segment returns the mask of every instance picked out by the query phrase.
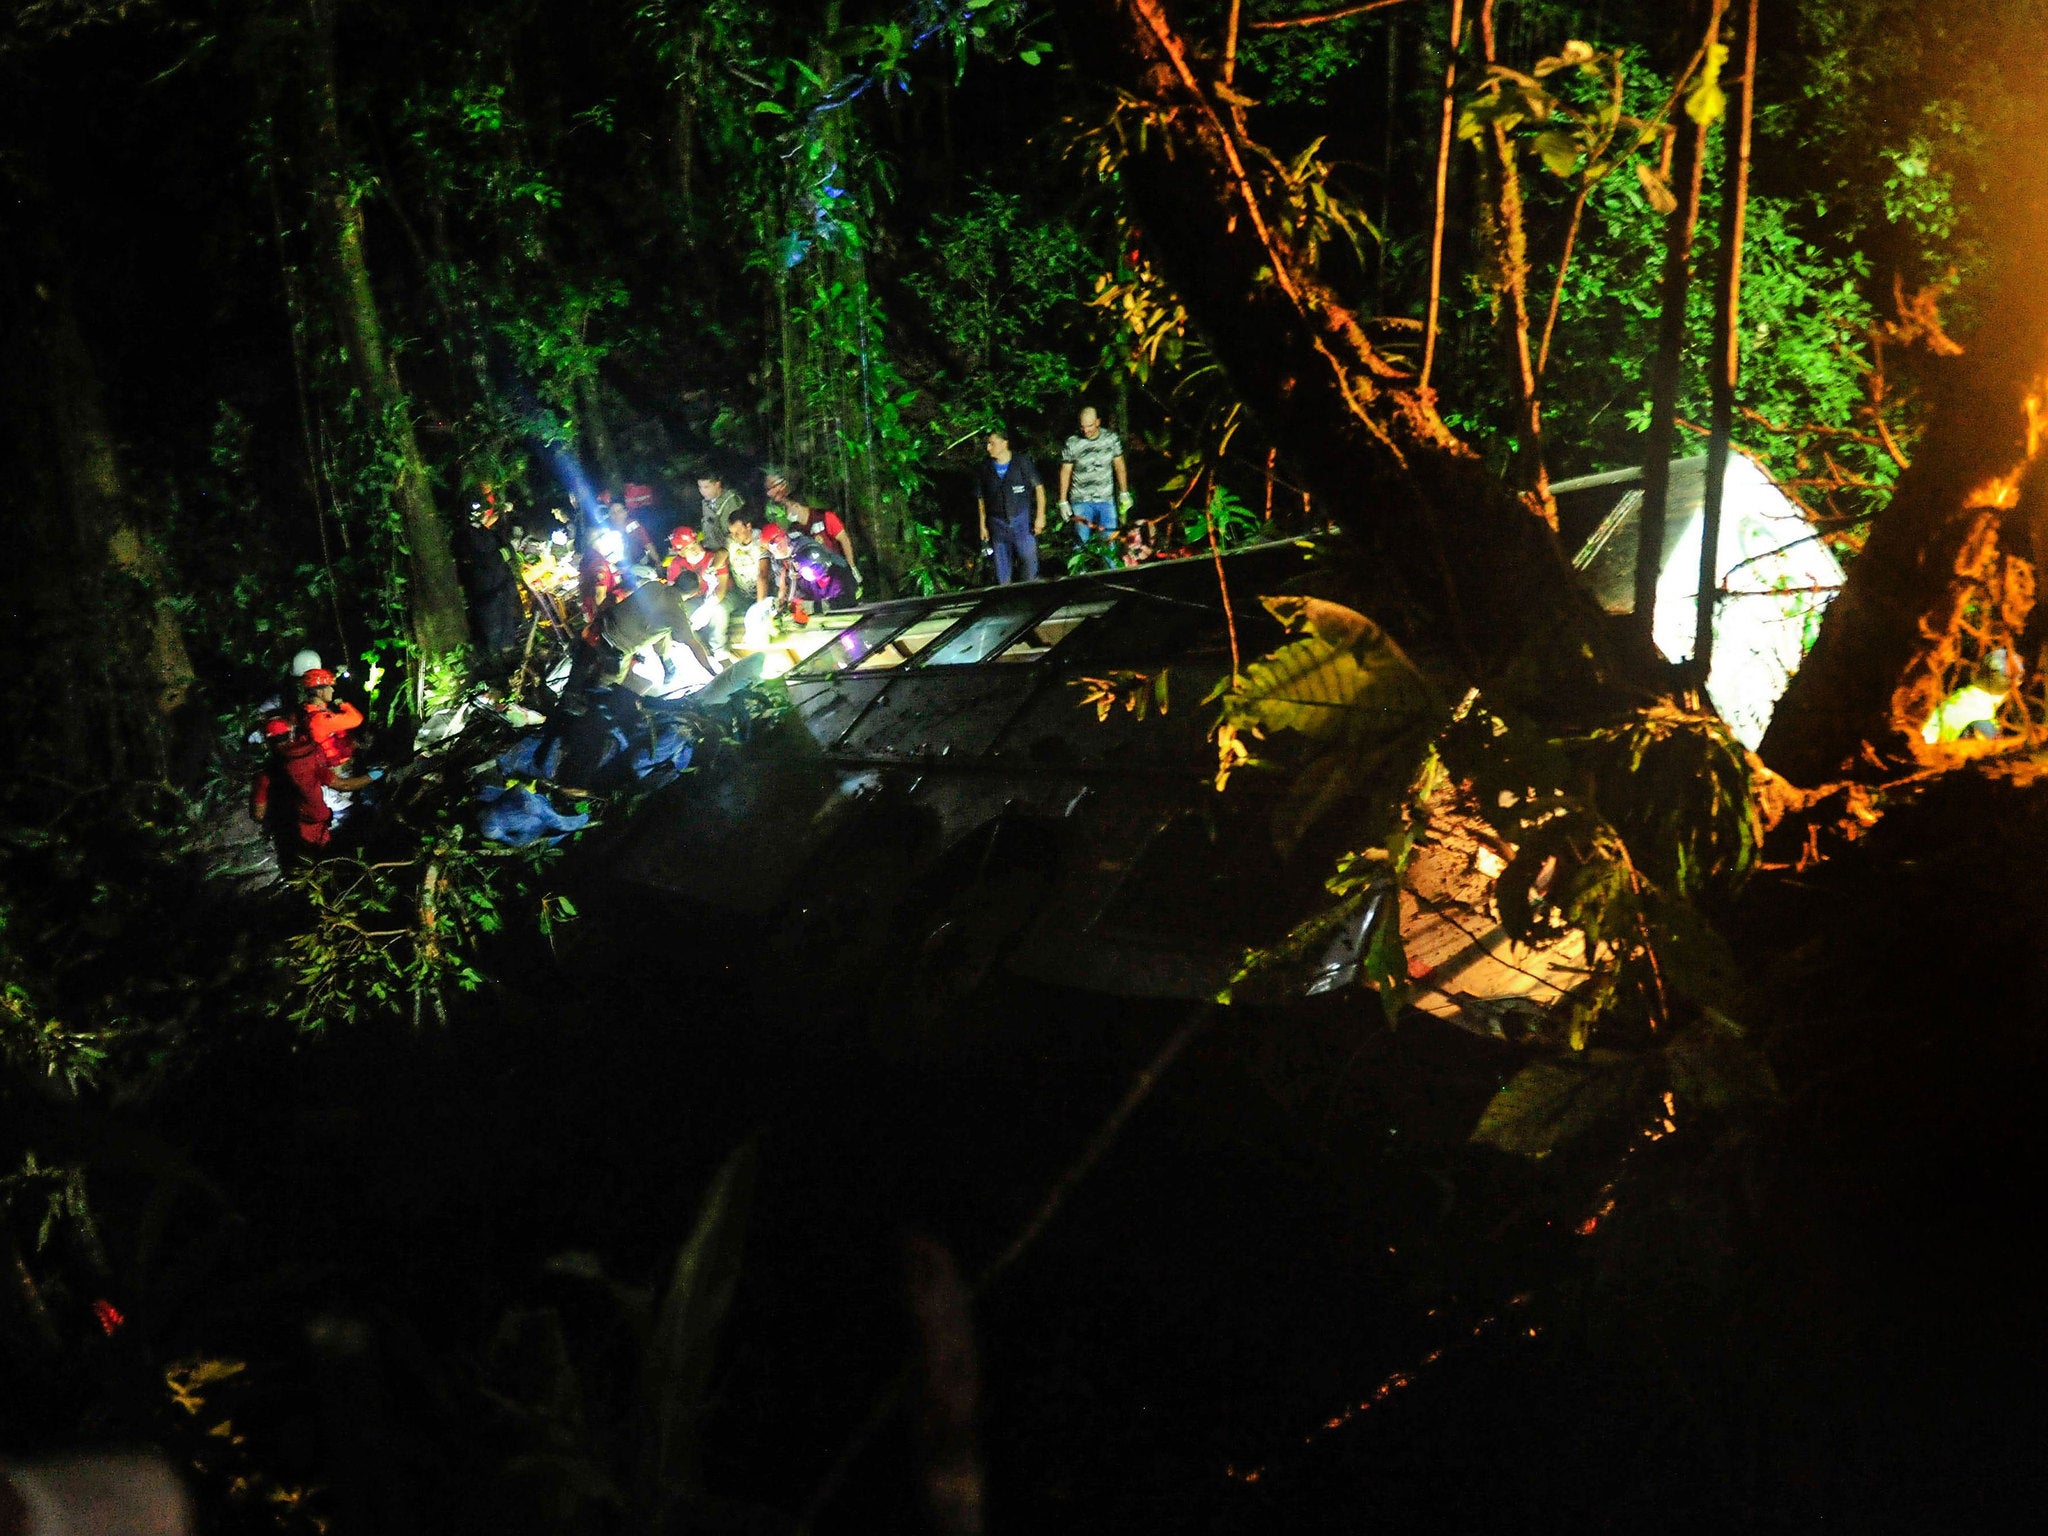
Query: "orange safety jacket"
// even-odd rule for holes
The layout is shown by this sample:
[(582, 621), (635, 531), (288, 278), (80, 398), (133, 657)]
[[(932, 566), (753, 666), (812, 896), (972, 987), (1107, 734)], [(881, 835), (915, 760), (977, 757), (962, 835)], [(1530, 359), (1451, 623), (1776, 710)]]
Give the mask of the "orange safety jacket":
[(353, 751), (352, 731), (364, 723), (364, 715), (353, 705), (341, 700), (325, 708), (309, 701), (304, 707), (308, 734), (329, 767), (336, 767), (348, 761)]

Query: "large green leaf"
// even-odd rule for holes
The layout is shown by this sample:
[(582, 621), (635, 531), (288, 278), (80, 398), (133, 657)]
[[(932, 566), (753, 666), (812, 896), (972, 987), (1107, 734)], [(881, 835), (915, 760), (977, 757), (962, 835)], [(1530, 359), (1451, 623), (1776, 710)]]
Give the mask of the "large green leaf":
[(1760, 1108), (1778, 1101), (1779, 1087), (1768, 1061), (1729, 1019), (1711, 1013), (1680, 1031), (1666, 1049), (1672, 1089), (1681, 1102), (1689, 1102), (1709, 1110), (1726, 1113)]
[(1491, 1099), (1469, 1139), (1518, 1156), (1540, 1159), (1567, 1142), (1614, 1123), (1639, 1096), (1646, 1080), (1647, 1064), (1641, 1057), (1614, 1051), (1595, 1050), (1532, 1061)]
[(1274, 838), (1283, 853), (1289, 852), (1318, 818), (1347, 796), (1381, 786), (1379, 781), (1391, 774), (1406, 775), (1445, 714), (1430, 685), (1397, 644), (1369, 618), (1345, 606), (1319, 599), (1287, 596), (1261, 599), (1288, 629), (1307, 633), (1245, 668), (1233, 686), (1225, 683), (1210, 697), (1221, 700), (1220, 723), (1236, 737), (1291, 732), (1321, 749), (1302, 765), (1275, 816)]
[(1339, 604), (1303, 597), (1266, 597), (1261, 602), (1289, 629), (1307, 630), (1306, 636), (1247, 666), (1237, 686), (1222, 694), (1225, 717), (1241, 727), (1267, 732), (1291, 729), (1319, 742), (1339, 738), (1355, 741), (1396, 736), (1433, 708), (1433, 690), (1398, 645), (1369, 618)]
[(757, 1160), (756, 1145), (750, 1139), (730, 1156), (709, 1185), (692, 1231), (678, 1253), (669, 1287), (663, 1296), (643, 1363), (641, 1388), (652, 1431), (650, 1487), (663, 1503), (697, 1488), (701, 1422), (717, 1351), (718, 1337), (736, 1287)]

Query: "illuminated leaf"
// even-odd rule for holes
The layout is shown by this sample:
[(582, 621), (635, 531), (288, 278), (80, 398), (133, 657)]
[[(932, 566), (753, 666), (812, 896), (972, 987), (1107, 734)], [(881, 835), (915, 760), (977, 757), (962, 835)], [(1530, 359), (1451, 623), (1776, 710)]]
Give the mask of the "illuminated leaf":
[(1726, 95), (1720, 84), (1721, 71), (1728, 54), (1727, 46), (1717, 42), (1711, 44), (1699, 78), (1688, 92), (1684, 105), (1685, 114), (1698, 126), (1705, 127), (1721, 117), (1726, 107)]
[(1262, 598), (1264, 604), (1289, 630), (1307, 630), (1305, 636), (1246, 666), (1235, 686), (1225, 682), (1210, 697), (1222, 701), (1215, 734), (1219, 752), (1218, 789), (1250, 758), (1245, 740), (1288, 731), (1312, 743), (1318, 753), (1296, 776), (1274, 818), (1274, 838), (1282, 853), (1288, 852), (1324, 812), (1396, 769), (1405, 775), (1444, 715), (1433, 689), (1397, 644), (1363, 613), (1321, 599), (1283, 596)]
[(1677, 201), (1664, 177), (1646, 162), (1638, 161), (1635, 167), (1638, 178), (1653, 209), (1661, 215), (1668, 215), (1676, 210)]
[(1740, 1028), (1721, 1015), (1712, 1012), (1680, 1032), (1665, 1049), (1672, 1090), (1680, 1099), (1719, 1113), (1771, 1105), (1779, 1097), (1778, 1083), (1766, 1059), (1745, 1037)]
[(1534, 142), (1537, 153), (1547, 169), (1560, 178), (1567, 178), (1572, 174), (1580, 155), (1580, 144), (1571, 134), (1557, 129), (1550, 129), (1537, 136)]

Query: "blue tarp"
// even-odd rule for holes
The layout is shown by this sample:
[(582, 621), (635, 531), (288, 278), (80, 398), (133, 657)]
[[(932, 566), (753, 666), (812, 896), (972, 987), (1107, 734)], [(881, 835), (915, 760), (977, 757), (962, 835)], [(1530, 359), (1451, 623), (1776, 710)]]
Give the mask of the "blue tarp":
[[(665, 708), (647, 705), (626, 689), (591, 690), (580, 713), (559, 712), (544, 728), (523, 734), (496, 762), (507, 777), (552, 781), (601, 792), (637, 787), (659, 788), (674, 780), (691, 762), (695, 748), (694, 732)], [(543, 836), (559, 836), (585, 825), (588, 816), (562, 817), (539, 793), (496, 786), (479, 793), (480, 820), (485, 837), (521, 847)]]
[(588, 824), (588, 813), (564, 814), (556, 811), (546, 798), (528, 789), (488, 784), (477, 792), (480, 830), (487, 839), (513, 847), (524, 847), (544, 838), (553, 843)]

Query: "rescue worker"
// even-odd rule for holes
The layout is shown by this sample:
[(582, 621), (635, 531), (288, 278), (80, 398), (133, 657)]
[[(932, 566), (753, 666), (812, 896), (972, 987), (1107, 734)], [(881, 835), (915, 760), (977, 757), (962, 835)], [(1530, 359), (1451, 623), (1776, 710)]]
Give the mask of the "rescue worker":
[(756, 650), (768, 644), (774, 606), (771, 563), (766, 546), (767, 537), (781, 533), (777, 524), (758, 531), (743, 509), (729, 519), (726, 551), (731, 594), (728, 600), (729, 617), (742, 620), (744, 643)]
[(843, 600), (852, 590), (852, 574), (829, 546), (802, 533), (792, 536), (787, 530), (774, 526), (764, 537), (775, 584), (777, 608), (787, 612), (800, 624), (808, 624), (811, 611), (826, 613), (833, 602)]
[(719, 474), (708, 472), (699, 476), (696, 482), (700, 503), (697, 531), (701, 543), (707, 551), (718, 552), (725, 548), (729, 518), (743, 509), (743, 499), (737, 490), (727, 488)]
[(715, 658), (727, 659), (728, 599), (730, 584), (725, 552), (706, 549), (696, 531), (687, 525), (678, 525), (669, 536), (672, 553), (666, 572), (668, 582), (682, 592), (692, 607), (692, 625), (705, 639)]
[(1108, 535), (1116, 531), (1121, 513), (1127, 515), (1133, 503), (1121, 441), (1117, 434), (1102, 427), (1098, 412), (1091, 405), (1079, 412), (1079, 434), (1067, 438), (1062, 453), (1058, 512), (1072, 524), (1079, 540), (1087, 541), (1097, 529)]
[(252, 784), (250, 815), (274, 837), (282, 862), (319, 853), (331, 844), (335, 816), (329, 796), (361, 789), (383, 776), (379, 768), (359, 777), (338, 777), (302, 720), (298, 726), (281, 717), (269, 719), (262, 731), (272, 755)]
[(631, 672), (635, 658), (643, 650), (652, 652), (662, 667), (665, 686), (674, 684), (676, 667), (668, 652), (671, 639), (682, 641), (708, 676), (715, 676), (720, 669), (694, 631), (691, 612), (682, 594), (662, 581), (645, 584), (605, 611), (598, 623), (603, 642), (619, 655), (618, 666), (604, 681), (614, 688), (624, 683)]
[(976, 474), (977, 515), (982, 544), (991, 548), (998, 584), (1008, 584), (1018, 569), (1024, 580), (1035, 580), (1039, 573), (1037, 537), (1044, 533), (1046, 498), (1044, 482), (1028, 456), (1013, 455), (1005, 429), (998, 427), (985, 433), (986, 459)]
[(508, 664), (519, 648), (523, 613), (518, 580), (508, 562), (509, 547), (503, 530), (504, 514), (511, 512), (510, 503), (501, 508), (489, 483), (481, 486), (481, 499), (474, 503), (456, 547), (457, 563), (469, 598), (477, 643), (486, 660)]
[(793, 536), (802, 535), (836, 548), (849, 574), (855, 595), (864, 589), (864, 582), (849, 534), (842, 520), (833, 511), (811, 508), (795, 498), (788, 479), (780, 470), (765, 471), (765, 483), (768, 500), (775, 509), (778, 524)]
[(343, 770), (354, 755), (354, 731), (364, 724), (364, 715), (355, 705), (335, 698), (336, 678), (334, 673), (324, 668), (316, 668), (304, 674), (300, 681), (304, 697), (301, 710), (309, 738), (332, 769)]
[(579, 573), (579, 593), (587, 620), (594, 625), (602, 609), (636, 589), (643, 581), (656, 575), (660, 563), (654, 542), (643, 525), (631, 516), (628, 508), (605, 492), (601, 494), (603, 520), (590, 539)]
[[(319, 652), (303, 647), (293, 655), (284, 675), (285, 680), (279, 690), (266, 698), (256, 707), (258, 716), (264, 718), (274, 715), (290, 715), (302, 696), (301, 681), (307, 672), (321, 668), (323, 664)], [(250, 745), (262, 745), (262, 729), (260, 725), (246, 736)]]

